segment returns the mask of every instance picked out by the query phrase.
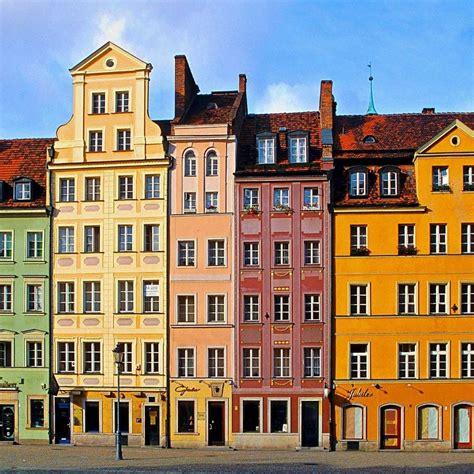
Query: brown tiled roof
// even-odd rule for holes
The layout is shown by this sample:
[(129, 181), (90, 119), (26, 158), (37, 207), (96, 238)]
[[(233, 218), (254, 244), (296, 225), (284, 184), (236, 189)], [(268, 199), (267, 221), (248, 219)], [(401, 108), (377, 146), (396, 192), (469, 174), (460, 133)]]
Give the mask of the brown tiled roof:
[[(321, 142), (320, 119), (318, 112), (298, 112), (292, 113), (252, 114), (247, 116), (244, 121), (240, 136), (237, 163), (237, 174), (276, 174), (280, 172), (287, 173), (301, 173), (316, 172), (320, 170), (321, 151), (322, 147)], [(289, 164), (288, 159), (287, 134), (293, 131), (304, 131), (309, 133), (308, 164)], [(276, 165), (257, 165), (256, 135), (263, 132), (275, 133), (277, 137)], [(279, 132), (282, 128), (287, 130)]]
[[(7, 199), (0, 203), (0, 208), (32, 208), (44, 207), (46, 202), (46, 158), (47, 148), (54, 143), (54, 139), (50, 138), (37, 138), (33, 139), (8, 139), (0, 140), (0, 180), (7, 182)], [(13, 185), (15, 179), (22, 177), (30, 178), (34, 181), (33, 188), (33, 201), (21, 202), (13, 201), (12, 197)]]

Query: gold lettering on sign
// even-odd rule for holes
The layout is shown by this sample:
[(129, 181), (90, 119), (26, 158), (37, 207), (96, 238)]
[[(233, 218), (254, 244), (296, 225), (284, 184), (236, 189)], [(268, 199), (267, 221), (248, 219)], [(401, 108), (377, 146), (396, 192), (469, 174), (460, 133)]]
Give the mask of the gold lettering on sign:
[(189, 387), (181, 383), (176, 382), (177, 384), (177, 386), (175, 388), (175, 392), (176, 392), (181, 396), (182, 396), (187, 393), (197, 392), (201, 390), (200, 389), (195, 387)]
[(363, 390), (362, 388), (354, 388), (348, 391), (348, 397), (349, 401), (350, 401), (355, 398), (369, 398), (373, 396), (373, 395), (367, 388)]

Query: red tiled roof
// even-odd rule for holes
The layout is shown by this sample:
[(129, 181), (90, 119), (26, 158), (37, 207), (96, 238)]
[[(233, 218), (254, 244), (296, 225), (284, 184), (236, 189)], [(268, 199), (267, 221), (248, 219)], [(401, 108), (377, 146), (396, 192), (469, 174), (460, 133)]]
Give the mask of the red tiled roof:
[[(44, 207), (46, 202), (46, 158), (47, 148), (54, 143), (54, 139), (50, 138), (35, 138), (33, 139), (8, 139), (0, 140), (0, 180), (8, 183), (8, 190), (7, 199), (0, 203), (0, 208), (15, 208)], [(33, 201), (19, 202), (13, 201), (12, 196), (13, 183), (15, 178), (26, 177), (34, 180), (33, 191)]]
[[(297, 172), (320, 171), (321, 145), (320, 119), (319, 112), (296, 112), (292, 113), (252, 114), (247, 116), (244, 121), (240, 137), (237, 161), (237, 172), (264, 174), (283, 172)], [(288, 164), (287, 132), (304, 131), (309, 133), (308, 164)], [(276, 165), (257, 165), (256, 135), (263, 132), (269, 132), (277, 134)], [(279, 132), (282, 127), (285, 131)]]

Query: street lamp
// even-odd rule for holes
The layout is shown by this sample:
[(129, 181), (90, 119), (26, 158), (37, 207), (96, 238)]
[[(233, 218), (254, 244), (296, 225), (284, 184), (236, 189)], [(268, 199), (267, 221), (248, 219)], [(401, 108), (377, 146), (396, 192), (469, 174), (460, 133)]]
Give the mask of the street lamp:
[(124, 357), (124, 353), (121, 346), (117, 343), (116, 347), (112, 350), (115, 363), (117, 367), (117, 396), (116, 419), (116, 431), (115, 435), (116, 441), (116, 460), (123, 460), (122, 449), (122, 440), (120, 428), (120, 376)]

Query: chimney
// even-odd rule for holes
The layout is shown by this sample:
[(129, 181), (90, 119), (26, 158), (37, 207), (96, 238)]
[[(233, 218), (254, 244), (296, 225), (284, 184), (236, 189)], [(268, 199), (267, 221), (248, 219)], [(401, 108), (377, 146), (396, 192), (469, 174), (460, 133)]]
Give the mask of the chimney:
[(241, 93), (245, 93), (246, 91), (246, 89), (247, 79), (245, 74), (239, 74), (239, 92)]
[(432, 115), (435, 114), (435, 108), (433, 107), (426, 107), (422, 109), (422, 114), (428, 115)]
[(186, 111), (194, 98), (199, 91), (199, 89), (194, 79), (185, 55), (177, 55), (175, 58), (175, 119), (180, 118)]
[(321, 80), (320, 95), (320, 100), (319, 109), (321, 120), (321, 129), (331, 129), (331, 132), (333, 127), (334, 107), (334, 98), (332, 92), (332, 86), (333, 84), (331, 80)]

